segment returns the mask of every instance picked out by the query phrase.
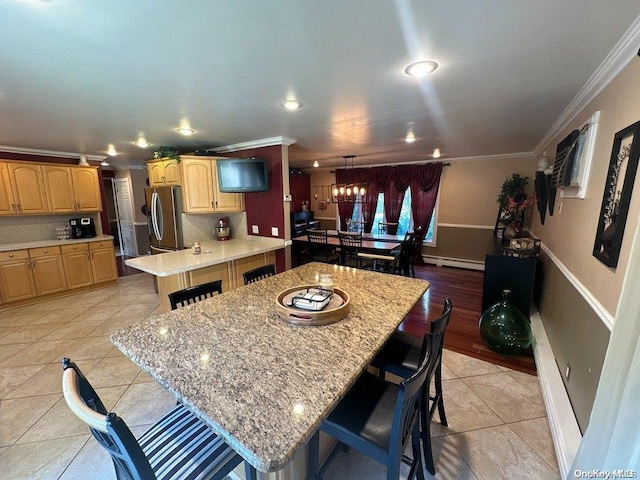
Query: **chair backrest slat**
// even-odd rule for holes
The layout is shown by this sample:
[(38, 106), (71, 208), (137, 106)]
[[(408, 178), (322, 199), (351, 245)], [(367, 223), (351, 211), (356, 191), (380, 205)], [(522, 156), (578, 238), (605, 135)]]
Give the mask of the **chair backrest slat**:
[(91, 385), (75, 363), (71, 362), (68, 358), (64, 358), (62, 362), (63, 368), (63, 387), (64, 397), (72, 412), (88, 425), (91, 432), (98, 442), (108, 451), (112, 458), (117, 478), (122, 479), (140, 480), (147, 479), (152, 480), (156, 477), (142, 449), (124, 421), (114, 413), (108, 413), (99, 397)]
[(273, 264), (267, 264), (269, 265), (262, 266), (244, 273), (243, 275), (244, 285), (247, 285), (258, 281), (267, 278), (276, 274), (275, 265)]
[(214, 296), (214, 294), (222, 294), (222, 280), (217, 280), (215, 281), (192, 287), (168, 294), (172, 310), (192, 304)]

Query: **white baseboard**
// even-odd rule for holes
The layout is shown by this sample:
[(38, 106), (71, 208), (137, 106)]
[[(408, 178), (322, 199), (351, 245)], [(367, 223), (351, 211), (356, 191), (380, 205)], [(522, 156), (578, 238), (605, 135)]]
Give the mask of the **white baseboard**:
[(531, 315), (531, 323), (533, 338), (533, 348), (536, 366), (545, 404), (549, 424), (556, 452), (561, 477), (566, 479), (576, 454), (582, 438), (576, 418), (558, 368), (552, 349), (539, 313)]
[(467, 269), (484, 271), (484, 261), (477, 261), (436, 256), (423, 255), (423, 260), (428, 264), (433, 264), (439, 266), (447, 266)]

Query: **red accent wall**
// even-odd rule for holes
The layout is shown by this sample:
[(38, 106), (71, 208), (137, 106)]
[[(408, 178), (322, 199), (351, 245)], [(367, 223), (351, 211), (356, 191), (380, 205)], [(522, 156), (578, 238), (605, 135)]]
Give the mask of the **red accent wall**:
[(310, 175), (306, 175), (290, 174), (289, 178), (290, 184), (290, 192), (292, 196), (291, 212), (298, 212), (302, 211), (302, 202), (307, 200), (310, 209), (311, 207), (311, 197), (310, 192), (311, 188), (310, 181)]
[[(284, 239), (284, 212), (282, 158), (282, 145), (263, 147), (233, 152), (224, 156), (236, 158), (249, 158), (254, 157), (267, 159), (269, 182), (269, 192), (253, 192), (245, 193), (245, 203), (248, 235), (252, 235), (252, 225), (257, 225), (260, 233), (256, 236)], [(285, 260), (284, 249), (276, 250), (276, 268), (279, 273), (285, 270)], [(278, 237), (271, 236), (271, 227), (278, 227)]]

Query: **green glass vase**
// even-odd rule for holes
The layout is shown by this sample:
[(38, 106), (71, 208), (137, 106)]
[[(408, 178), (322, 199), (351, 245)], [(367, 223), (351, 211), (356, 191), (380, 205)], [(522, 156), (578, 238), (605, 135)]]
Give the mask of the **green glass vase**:
[(528, 320), (515, 306), (511, 300), (511, 294), (510, 290), (503, 290), (501, 300), (492, 306), (483, 313), (479, 321), (480, 333), (483, 340), (490, 349), (503, 354), (514, 355), (523, 354), (529, 347), (531, 343), (531, 328)]

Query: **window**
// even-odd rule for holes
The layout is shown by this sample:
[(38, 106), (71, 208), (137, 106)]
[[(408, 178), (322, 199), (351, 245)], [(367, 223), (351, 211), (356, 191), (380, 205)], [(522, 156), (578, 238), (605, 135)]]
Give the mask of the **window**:
[[(413, 230), (414, 226), (411, 208), (411, 187), (406, 190), (398, 222), (398, 226), (397, 235), (403, 235)], [(385, 221), (384, 208), (384, 193), (380, 192), (378, 196), (376, 210), (372, 228), (372, 232), (377, 233), (378, 229), (379, 223)], [(435, 246), (435, 229), (438, 203), (437, 201), (427, 233), (422, 244)], [(363, 221), (362, 204), (355, 204), (352, 216), (352, 221)]]

